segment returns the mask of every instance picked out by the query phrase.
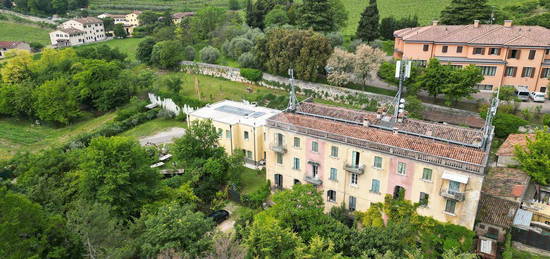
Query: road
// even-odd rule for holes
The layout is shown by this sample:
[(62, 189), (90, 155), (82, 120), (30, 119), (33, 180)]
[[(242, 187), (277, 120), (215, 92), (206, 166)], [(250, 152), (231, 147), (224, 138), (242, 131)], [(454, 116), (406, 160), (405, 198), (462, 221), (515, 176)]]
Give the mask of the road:
[(28, 20), (35, 22), (43, 22), (48, 24), (57, 25), (57, 23), (49, 19), (37, 17), (35, 16), (26, 15), (16, 12), (3, 9), (0, 9), (0, 13), (10, 14)]
[(154, 135), (145, 137), (139, 139), (140, 144), (143, 146), (150, 144), (158, 145), (163, 144), (172, 143), (174, 139), (178, 138), (184, 135), (185, 133), (185, 129), (183, 128), (174, 127), (162, 132), (160, 132)]

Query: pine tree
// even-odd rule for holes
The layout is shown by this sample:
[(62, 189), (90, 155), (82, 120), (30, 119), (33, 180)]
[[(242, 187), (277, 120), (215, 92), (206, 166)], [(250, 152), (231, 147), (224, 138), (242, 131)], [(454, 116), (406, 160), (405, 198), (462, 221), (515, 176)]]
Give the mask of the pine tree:
[(455, 25), (464, 24), (468, 24), (473, 23), (474, 20), (487, 21), (489, 20), (492, 12), (491, 7), (487, 4), (487, 0), (452, 0), (449, 6), (448, 6), (441, 12), (440, 19), (441, 23), (446, 24), (451, 24)]
[(319, 31), (326, 32), (334, 31), (336, 27), (330, 1), (328, 0), (303, 0), (303, 4), (300, 10), (301, 15), (299, 19), (299, 24), (301, 29), (307, 29), (311, 28), (315, 31)]
[(361, 16), (358, 27), (356, 33), (356, 37), (363, 40), (369, 42), (375, 40), (379, 35), (379, 12), (377, 6), (376, 0), (370, 0), (370, 4), (366, 7)]

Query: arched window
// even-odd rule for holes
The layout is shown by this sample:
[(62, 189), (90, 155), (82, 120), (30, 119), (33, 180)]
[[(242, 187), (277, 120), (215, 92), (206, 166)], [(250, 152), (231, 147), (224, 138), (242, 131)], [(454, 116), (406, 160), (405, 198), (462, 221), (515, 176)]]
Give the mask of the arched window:
[(336, 192), (334, 190), (331, 190), (327, 191), (327, 200), (331, 202), (335, 202), (336, 200)]

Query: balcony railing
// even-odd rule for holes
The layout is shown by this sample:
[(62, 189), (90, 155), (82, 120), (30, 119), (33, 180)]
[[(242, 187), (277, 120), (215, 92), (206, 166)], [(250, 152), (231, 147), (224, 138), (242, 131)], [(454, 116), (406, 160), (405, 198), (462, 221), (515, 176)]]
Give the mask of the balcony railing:
[(278, 153), (282, 153), (283, 154), (287, 152), (287, 150), (286, 145), (277, 143), (273, 144), (271, 144), (270, 147), (271, 150)]
[(451, 199), (459, 201), (464, 201), (465, 197), (465, 195), (463, 192), (459, 192), (445, 189), (442, 189), (441, 192), (441, 196)]
[(484, 174), (487, 158), (487, 154), (486, 154), (481, 164), (466, 162), (435, 155), (431, 155), (409, 149), (397, 147), (357, 138), (331, 133), (325, 131), (313, 129), (301, 126), (298, 126), (268, 119), (268, 126), (271, 127), (298, 133), (323, 139), (334, 141), (345, 144), (379, 152), (412, 159), (445, 167), (478, 174)]
[(363, 174), (365, 169), (365, 165), (363, 164), (359, 165), (351, 164), (346, 163), (344, 166), (344, 170), (345, 170), (352, 173), (359, 174)]
[(322, 184), (322, 180), (317, 177), (314, 177), (310, 175), (305, 175), (304, 179), (305, 181), (314, 185), (320, 185)]

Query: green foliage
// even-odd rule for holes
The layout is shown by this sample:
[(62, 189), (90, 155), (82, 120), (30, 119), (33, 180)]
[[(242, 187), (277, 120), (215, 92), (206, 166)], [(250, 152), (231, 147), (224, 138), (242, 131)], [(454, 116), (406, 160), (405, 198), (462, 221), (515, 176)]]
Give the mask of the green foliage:
[(88, 4), (88, 0), (54, 0), (50, 1), (30, 0), (14, 0), (16, 5), (15, 10), (24, 13), (39, 16), (45, 16), (49, 15), (56, 14), (64, 15), (67, 11), (82, 8), (86, 8)]
[(303, 2), (299, 9), (299, 15), (297, 23), (301, 29), (313, 29), (314, 31), (327, 32), (335, 31), (344, 25), (347, 18), (347, 14), (339, 0), (303, 0)]
[(156, 41), (152, 38), (148, 37), (141, 41), (138, 46), (136, 54), (136, 59), (141, 62), (145, 64), (151, 64), (151, 57), (153, 49), (156, 43)]
[(171, 40), (169, 41), (162, 41), (155, 44), (151, 53), (151, 63), (159, 68), (175, 70), (179, 67), (179, 62), (181, 62), (184, 58), (183, 52), (183, 48), (179, 41)]
[(43, 44), (39, 42), (32, 42), (29, 44), (33, 52), (39, 52), (43, 47), (44, 49), (44, 44)]
[(195, 59), (196, 53), (196, 49), (191, 46), (186, 46), (184, 49), (184, 59), (188, 61), (193, 61)]
[(528, 124), (528, 122), (515, 115), (501, 112), (497, 112), (494, 118), (493, 124), (495, 128), (495, 136), (499, 138), (506, 138), (510, 134), (517, 133), (519, 127), (524, 126)]
[(369, 5), (365, 9), (362, 14), (358, 25), (356, 33), (356, 37), (364, 41), (369, 42), (375, 40), (379, 35), (379, 13), (377, 5), (376, 0), (370, 0)]
[(256, 82), (262, 80), (263, 76), (263, 72), (261, 70), (255, 69), (243, 68), (241, 69), (240, 70), (240, 75), (246, 79), (250, 81)]
[(487, 0), (453, 0), (450, 5), (445, 8), (441, 13), (440, 22), (444, 24), (454, 25), (465, 24), (471, 24), (475, 20), (479, 20), (483, 22), (488, 22), (490, 18), (491, 12), (491, 7), (487, 4)]
[(276, 29), (271, 29), (266, 35), (265, 41), (260, 41), (257, 46), (258, 52), (258, 61), (266, 68), (268, 72), (281, 75), (287, 75), (288, 69), (293, 68), (295, 72), (295, 76), (300, 79), (312, 81), (320, 79), (324, 73), (324, 69), (327, 60), (332, 52), (332, 48), (328, 39), (321, 34), (310, 31), (298, 30)]
[(539, 184), (544, 185), (550, 184), (550, 149), (548, 148), (550, 145), (550, 133), (540, 130), (535, 135), (534, 139), (527, 138), (527, 143), (525, 147), (515, 146), (515, 156), (519, 164), (521, 169), (528, 173), (533, 180)]
[(264, 23), (266, 28), (284, 25), (289, 23), (290, 21), (286, 11), (283, 6), (278, 6), (273, 9), (273, 10), (269, 11), (265, 17), (265, 19)]
[(550, 127), (550, 114), (544, 114), (542, 118), (543, 125), (548, 126), (546, 127)]
[(199, 10), (192, 18), (191, 22), (191, 26), (194, 36), (198, 39), (203, 40), (208, 38), (209, 33), (213, 32), (216, 28), (225, 22), (226, 17), (224, 9), (216, 7), (211, 6)]
[(120, 38), (126, 38), (127, 34), (125, 29), (123, 25), (124, 24), (118, 24), (114, 25), (114, 33), (115, 37)]
[(512, 86), (501, 86), (499, 89), (499, 100), (504, 101), (518, 101), (518, 99), (515, 93), (515, 88)]
[(250, 40), (244, 37), (236, 37), (230, 40), (225, 48), (224, 46), (224, 50), (228, 56), (233, 58), (235, 59), (239, 58), (242, 54), (248, 52), (252, 49), (254, 45), (253, 41)]
[(240, 9), (240, 5), (238, 0), (229, 0), (229, 9), (232, 10), (238, 10)]
[(126, 59), (127, 55), (123, 53), (117, 48), (112, 48), (107, 45), (93, 45), (91, 46), (86, 46), (80, 47), (75, 49), (78, 56), (87, 59), (99, 59), (107, 61), (111, 61), (116, 60), (123, 61)]
[(419, 25), (418, 18), (415, 14), (413, 17), (409, 16), (402, 18), (398, 20), (392, 16), (384, 18), (380, 21), (380, 28), (379, 26), (380, 35), (383, 39), (390, 40), (394, 39), (393, 33), (397, 30), (405, 28), (418, 27)]
[(73, 242), (72, 237), (68, 235), (63, 223), (63, 219), (58, 216), (48, 214), (37, 204), (32, 202), (23, 195), (8, 190), (4, 187), (0, 187), (0, 216), (0, 257), (5, 258), (73, 258), (80, 256), (80, 252), (77, 246)]
[(66, 125), (67, 124), (74, 119), (79, 117), (81, 113), (80, 112), (76, 94), (74, 90), (70, 86), (67, 79), (60, 79), (52, 81), (48, 81), (39, 87), (34, 91), (33, 96), (36, 99), (35, 108), (36, 113), (39, 118), (46, 121), (51, 121), (61, 123)]
[(253, 53), (249, 52), (245, 52), (247, 53), (243, 53), (238, 59), (239, 66), (242, 68), (253, 68), (257, 67), (257, 63), (256, 58)]
[(261, 207), (263, 202), (266, 200), (270, 193), (270, 182), (266, 182), (262, 187), (254, 192), (247, 194), (243, 194), (241, 197), (241, 201), (245, 206), (256, 209)]
[(160, 179), (160, 174), (149, 166), (154, 162), (149, 156), (145, 149), (141, 147), (137, 141), (133, 139), (122, 137), (99, 137), (92, 140), (90, 144), (86, 149), (82, 157), (82, 161), (79, 166), (79, 192), (87, 201), (105, 203), (111, 207), (113, 216), (126, 219), (132, 216), (136, 216), (142, 206), (153, 200), (158, 194), (158, 187)]
[(296, 258), (296, 249), (303, 245), (301, 239), (289, 229), (282, 226), (281, 221), (271, 216), (261, 213), (254, 218), (254, 222), (250, 228), (249, 233), (245, 241), (245, 242), (249, 248), (249, 254), (254, 257), (263, 258)]
[(200, 50), (199, 55), (200, 53), (200, 58), (202, 62), (214, 64), (217, 61), (220, 56), (220, 54), (219, 50), (211, 46), (207, 46)]
[(164, 253), (174, 252), (188, 256), (198, 256), (209, 248), (212, 241), (210, 237), (207, 233), (211, 231), (214, 225), (212, 221), (199, 212), (194, 212), (187, 206), (172, 202), (162, 206), (153, 212), (149, 212), (142, 216), (137, 223), (139, 231), (138, 237), (136, 241), (142, 251), (143, 255), (151, 257)]
[(405, 97), (406, 102), (405, 103), (405, 109), (408, 113), (408, 116), (414, 118), (418, 119), (422, 119), (423, 116), (422, 113), (424, 111), (424, 107), (422, 103), (416, 96), (412, 95)]
[(351, 228), (353, 224), (353, 220), (350, 214), (350, 210), (346, 207), (345, 203), (343, 203), (339, 206), (333, 206), (330, 211), (329, 214), (330, 216), (343, 224)]

